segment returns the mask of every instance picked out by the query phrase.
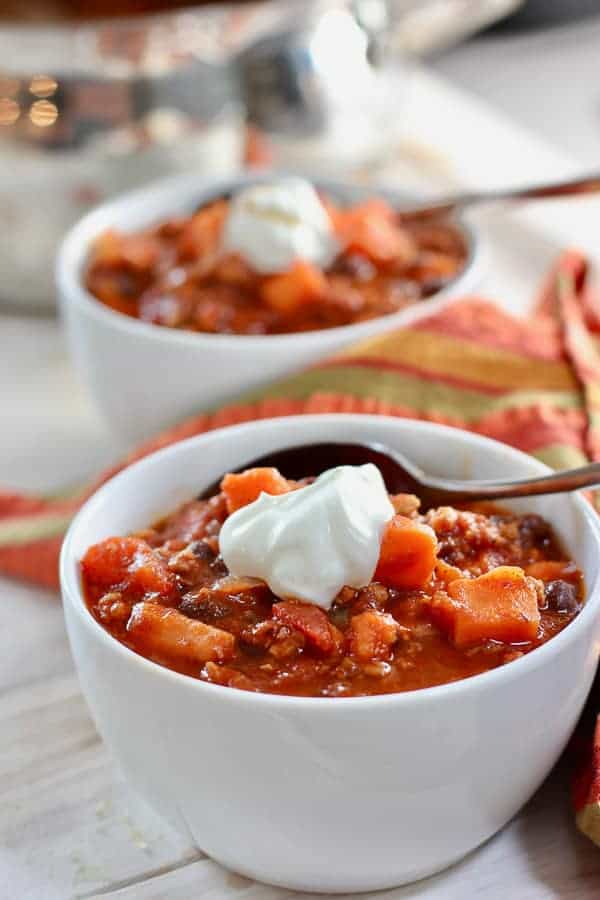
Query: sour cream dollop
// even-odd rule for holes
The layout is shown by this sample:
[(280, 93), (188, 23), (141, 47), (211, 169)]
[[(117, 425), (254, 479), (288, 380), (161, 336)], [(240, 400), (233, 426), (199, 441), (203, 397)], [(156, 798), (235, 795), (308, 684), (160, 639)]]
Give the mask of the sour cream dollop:
[(293, 597), (328, 609), (343, 586), (361, 588), (371, 581), (378, 561), (382, 536), (386, 524), (394, 514), (381, 474), (371, 463), (360, 466), (342, 466), (326, 471), (313, 484), (286, 494), (275, 496), (262, 493), (258, 499), (230, 515), (221, 529), (219, 540), (221, 556), (233, 575), (257, 577), (265, 581), (276, 595), (283, 598)]
[(241, 190), (231, 201), (223, 232), (222, 246), (225, 251), (239, 254), (257, 271), (263, 273), (276, 273), (288, 270), (296, 260), (301, 259), (327, 269), (340, 249), (334, 235), (330, 218), (315, 189), (308, 181), (295, 177), (288, 177), (274, 182), (255, 184)]

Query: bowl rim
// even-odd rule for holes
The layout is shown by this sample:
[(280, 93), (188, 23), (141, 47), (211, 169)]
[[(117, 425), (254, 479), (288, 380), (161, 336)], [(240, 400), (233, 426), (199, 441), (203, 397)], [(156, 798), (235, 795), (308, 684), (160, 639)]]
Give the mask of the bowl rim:
[[(356, 707), (374, 709), (387, 705), (398, 707), (477, 694), (511, 681), (537, 669), (573, 642), (585, 628), (589, 628), (600, 613), (600, 570), (592, 583), (586, 583), (586, 598), (582, 610), (562, 631), (540, 646), (516, 660), (479, 674), (448, 683), (411, 691), (358, 697), (309, 697), (248, 691), (209, 683), (158, 664), (132, 650), (112, 636), (91, 614), (84, 601), (78, 560), (73, 558), (72, 545), (78, 530), (112, 492), (118, 492), (126, 483), (132, 471), (150, 473), (157, 457), (175, 460), (180, 453), (209, 439), (218, 441), (234, 439), (236, 435), (251, 430), (267, 431), (277, 419), (263, 419), (209, 431), (176, 443), (143, 458), (111, 478), (88, 499), (73, 519), (62, 544), (59, 568), (64, 607), (68, 604), (90, 634), (131, 665), (138, 665), (147, 676), (166, 679), (182, 689), (223, 698), (221, 702), (255, 704), (276, 710), (307, 709), (334, 714)], [(423, 438), (430, 437), (432, 433), (455, 438), (458, 433), (464, 443), (485, 452), (486, 448), (499, 448), (517, 463), (525, 460), (542, 474), (552, 472), (549, 467), (529, 455), (498, 441), (454, 427), (416, 420), (374, 415), (332, 413), (302, 416), (278, 417), (287, 423), (346, 422), (361, 422), (366, 426), (386, 420), (402, 428), (411, 428), (423, 432)], [(584, 526), (591, 534), (600, 551), (600, 519), (594, 512), (589, 502), (579, 495), (572, 495), (572, 500)]]
[[(175, 329), (145, 322), (112, 309), (101, 302), (84, 286), (81, 276), (89, 252), (90, 242), (105, 229), (132, 211), (143, 214), (135, 216), (149, 225), (160, 220), (161, 216), (175, 215), (186, 208), (191, 209), (236, 188), (284, 177), (295, 176), (308, 179), (317, 187), (352, 200), (377, 195), (398, 203), (412, 199), (409, 194), (378, 185), (366, 186), (290, 170), (271, 168), (258, 171), (248, 171), (225, 177), (203, 179), (187, 174), (159, 179), (137, 189), (119, 194), (88, 212), (71, 227), (61, 242), (56, 259), (54, 276), (61, 306), (77, 305), (102, 324), (120, 329), (135, 337), (201, 348), (207, 343), (225, 349), (260, 348), (306, 340), (327, 342), (328, 337), (342, 338), (350, 341), (373, 335), (375, 323), (385, 323), (386, 330), (391, 330), (438, 309), (462, 289), (467, 292), (482, 262), (482, 243), (477, 230), (460, 215), (453, 219), (453, 224), (463, 238), (467, 251), (464, 268), (446, 286), (421, 302), (394, 313), (361, 322), (304, 332), (260, 335), (216, 334)], [(160, 207), (162, 212), (145, 216), (142, 211), (147, 204), (154, 210)]]

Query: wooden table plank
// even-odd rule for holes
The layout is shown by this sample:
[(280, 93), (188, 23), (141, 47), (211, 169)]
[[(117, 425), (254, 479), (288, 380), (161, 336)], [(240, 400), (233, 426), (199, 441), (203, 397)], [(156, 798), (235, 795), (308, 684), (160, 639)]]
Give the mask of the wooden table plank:
[[(452, 868), (437, 876), (408, 886), (374, 894), (342, 895), (348, 900), (474, 900), (481, 897), (487, 900), (596, 900), (600, 895), (600, 855), (593, 845), (574, 831), (566, 794), (565, 766), (561, 763), (522, 813), (497, 836)], [(181, 869), (167, 873), (94, 897), (107, 897), (111, 900), (185, 900), (193, 896), (196, 900), (317, 900), (321, 895), (295, 892), (259, 885), (224, 870), (211, 860), (205, 859)]]
[(13, 865), (40, 883), (58, 891), (63, 899), (129, 882), (199, 859), (202, 854), (187, 840), (172, 830), (149, 811), (118, 776), (96, 731), (80, 692), (74, 672), (66, 675), (43, 679), (3, 693), (0, 702), (0, 842), (4, 856), (10, 856)]
[[(236, 900), (281, 900), (288, 897), (299, 898), (304, 895), (257, 883), (233, 873), (227, 872), (209, 858), (194, 862), (180, 870), (162, 874), (143, 882), (139, 882), (108, 893), (93, 893), (85, 900), (99, 900), (103, 898), (110, 900), (176, 900), (220, 900), (230, 896)], [(353, 895), (359, 899), (360, 895)]]
[[(20, 685), (56, 675), (71, 672), (73, 666), (65, 631), (61, 605), (56, 593), (37, 589), (0, 578), (0, 697), (6, 692)], [(1, 638), (9, 635), (10, 639)]]

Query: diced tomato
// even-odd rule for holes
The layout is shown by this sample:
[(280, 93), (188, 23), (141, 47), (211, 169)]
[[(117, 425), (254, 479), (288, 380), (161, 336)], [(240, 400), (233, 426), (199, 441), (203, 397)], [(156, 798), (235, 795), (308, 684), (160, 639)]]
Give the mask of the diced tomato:
[(316, 267), (299, 259), (287, 272), (267, 278), (262, 285), (260, 293), (265, 303), (272, 309), (281, 313), (294, 313), (304, 306), (315, 302), (326, 296), (328, 289), (328, 282), (322, 271)]
[(572, 561), (565, 561), (543, 560), (529, 565), (526, 569), (526, 573), (545, 582), (559, 580), (578, 582), (581, 580), (581, 575)]
[(403, 516), (397, 515), (387, 524), (382, 541), (379, 561), (374, 578), (389, 587), (402, 589), (423, 587), (429, 580), (436, 564), (437, 542), (435, 532), (428, 526)]
[(273, 616), (277, 621), (294, 628), (303, 633), (308, 643), (324, 654), (330, 654), (336, 647), (335, 635), (325, 612), (315, 605), (292, 600), (284, 600), (273, 604)]
[(290, 482), (282, 476), (276, 468), (261, 467), (250, 469), (238, 474), (230, 473), (225, 476), (221, 483), (221, 489), (225, 497), (228, 512), (231, 513), (255, 501), (262, 492), (273, 495), (285, 494), (291, 490)]
[(536, 638), (540, 621), (537, 593), (533, 579), (528, 579), (521, 568), (512, 566), (500, 566), (476, 578), (465, 578), (453, 580), (447, 587), (447, 598), (442, 595), (435, 599), (431, 608), (433, 616), (440, 627), (448, 631), (455, 645), (461, 649), (490, 640), (511, 643), (529, 642)]
[(169, 571), (165, 561), (159, 557), (145, 541), (131, 537), (114, 537), (103, 541), (89, 548), (81, 562), (84, 577), (88, 582), (104, 590), (126, 589), (140, 594), (153, 593), (169, 596), (175, 587), (175, 578)]

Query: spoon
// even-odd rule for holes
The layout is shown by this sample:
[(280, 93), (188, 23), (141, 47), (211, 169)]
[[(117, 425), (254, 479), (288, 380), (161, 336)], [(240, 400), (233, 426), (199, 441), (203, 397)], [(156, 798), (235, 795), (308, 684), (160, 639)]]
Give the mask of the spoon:
[(433, 201), (425, 201), (421, 204), (411, 205), (404, 208), (400, 206), (396, 208), (404, 221), (448, 216), (473, 206), (496, 203), (532, 200), (600, 192), (600, 174), (592, 173), (579, 178), (546, 184), (488, 191), (464, 193)]
[[(591, 174), (574, 179), (539, 185), (465, 193), (434, 200), (426, 200), (421, 203), (406, 205), (393, 201), (393, 195), (388, 194), (402, 222), (445, 218), (471, 207), (497, 203), (535, 200), (596, 193), (600, 192), (600, 174)], [(231, 199), (234, 191), (219, 191), (210, 201)], [(335, 195), (335, 188), (324, 183), (324, 190)], [(203, 207), (208, 202), (205, 198), (199, 208)], [(318, 189), (319, 185), (318, 179), (315, 183)]]
[[(423, 511), (437, 506), (476, 501), (505, 499), (566, 492), (600, 485), (600, 462), (544, 476), (520, 480), (476, 481), (447, 480), (427, 475), (398, 451), (377, 443), (342, 443), (326, 442), (279, 449), (247, 462), (235, 471), (256, 467), (275, 467), (285, 476), (294, 480), (316, 475), (336, 466), (374, 463), (380, 471), (389, 493), (414, 493), (420, 498)], [(220, 478), (205, 489), (198, 499), (207, 499), (219, 491)]]

